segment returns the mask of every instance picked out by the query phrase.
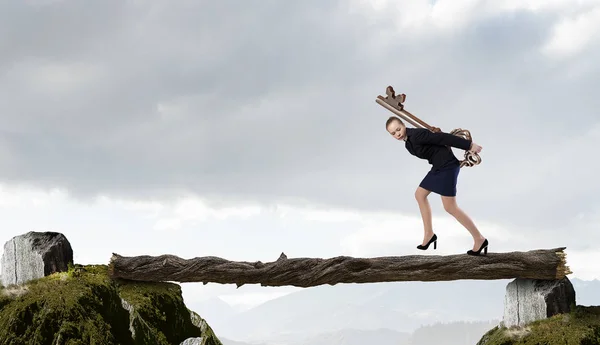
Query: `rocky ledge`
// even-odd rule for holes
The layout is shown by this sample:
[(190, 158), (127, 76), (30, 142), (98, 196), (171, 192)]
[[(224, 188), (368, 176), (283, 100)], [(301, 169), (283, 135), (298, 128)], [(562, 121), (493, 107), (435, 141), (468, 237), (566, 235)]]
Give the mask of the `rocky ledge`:
[(573, 307), (572, 312), (556, 314), (550, 317), (530, 322), (521, 326), (512, 326), (508, 327), (500, 325), (487, 332), (476, 345), (519, 345), (536, 344), (540, 345), (567, 344), (600, 345), (600, 306), (583, 306), (579, 305)]
[(72, 251), (63, 235), (56, 233), (29, 233), (11, 239), (4, 247), (11, 249), (3, 253), (3, 262), (13, 262), (12, 266), (2, 266), (3, 280), (11, 283), (0, 287), (0, 345), (31, 345), (46, 344), (61, 345), (65, 344), (130, 345), (152, 344), (161, 345), (222, 345), (206, 321), (184, 304), (180, 285), (171, 283), (150, 283), (115, 280), (109, 278), (106, 265), (72, 265)]
[(107, 267), (103, 265), (91, 265), (87, 266), (75, 265), (66, 272), (55, 273), (20, 286), (0, 287), (0, 344), (22, 345), (39, 344), (100, 344), (113, 345), (155, 344), (168, 345), (181, 343), (199, 345), (221, 345), (220, 341), (202, 318), (185, 306), (179, 285), (170, 283), (150, 283), (112, 282), (107, 275)]
[(600, 306), (582, 306), (576, 304), (576, 293), (568, 277), (554, 280), (543, 280), (518, 278), (512, 281), (507, 285), (504, 305), (504, 314), (502, 322), (496, 327), (485, 333), (476, 345), (518, 345), (535, 344), (539, 345), (566, 344), (600, 345)]

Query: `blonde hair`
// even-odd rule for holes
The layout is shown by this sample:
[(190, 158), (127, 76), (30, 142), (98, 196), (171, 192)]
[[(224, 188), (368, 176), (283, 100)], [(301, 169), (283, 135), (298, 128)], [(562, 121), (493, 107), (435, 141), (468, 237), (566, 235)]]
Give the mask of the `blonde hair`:
[(395, 116), (392, 116), (388, 118), (386, 122), (386, 129), (393, 121), (397, 121), (401, 123), (400, 124), (404, 126), (404, 124), (401, 119)]

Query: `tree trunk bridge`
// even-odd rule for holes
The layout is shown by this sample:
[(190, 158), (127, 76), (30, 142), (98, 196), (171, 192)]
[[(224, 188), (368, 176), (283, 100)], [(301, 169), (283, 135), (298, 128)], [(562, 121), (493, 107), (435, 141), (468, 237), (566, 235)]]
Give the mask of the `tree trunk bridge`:
[(172, 255), (125, 257), (114, 253), (109, 264), (109, 273), (112, 278), (140, 281), (202, 282), (203, 283), (235, 284), (239, 287), (246, 284), (259, 284), (263, 286), (285, 286), (308, 287), (323, 285), (335, 285), (341, 283), (363, 283), (415, 281), (488, 280), (522, 278), (549, 280), (561, 279), (572, 272), (566, 264), (565, 246), (553, 249), (541, 249), (522, 252), (489, 253), (485, 256), (470, 256), (466, 254), (446, 255), (419, 255), (360, 258), (341, 256), (330, 258), (289, 258), (283, 253), (275, 262), (238, 262), (212, 256), (185, 259)]

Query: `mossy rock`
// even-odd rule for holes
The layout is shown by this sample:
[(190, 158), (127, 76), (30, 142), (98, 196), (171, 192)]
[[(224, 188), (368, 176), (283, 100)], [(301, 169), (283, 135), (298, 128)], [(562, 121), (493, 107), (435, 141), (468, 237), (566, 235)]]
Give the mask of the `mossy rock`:
[(522, 327), (513, 327), (509, 328), (497, 326), (486, 333), (476, 345), (543, 345), (566, 344), (589, 345), (600, 345), (600, 306), (576, 306), (571, 313), (559, 314), (543, 320), (539, 320)]
[(95, 265), (83, 266), (77, 265), (66, 272), (53, 274), (20, 286), (4, 287), (0, 289), (0, 345), (130, 345), (152, 344), (161, 345), (177, 345), (190, 337), (202, 337), (202, 345), (222, 345), (206, 322), (185, 306), (179, 285), (170, 283), (151, 283), (111, 280), (107, 274), (107, 265)]

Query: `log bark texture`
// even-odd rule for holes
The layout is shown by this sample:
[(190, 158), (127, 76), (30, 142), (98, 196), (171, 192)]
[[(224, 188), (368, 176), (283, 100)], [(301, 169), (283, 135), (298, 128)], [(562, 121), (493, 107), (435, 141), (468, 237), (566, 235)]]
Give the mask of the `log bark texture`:
[(308, 287), (327, 284), (332, 285), (340, 283), (362, 283), (415, 281), (485, 280), (523, 278), (550, 280), (560, 279), (572, 273), (566, 265), (564, 247), (552, 249), (542, 249), (523, 252), (488, 253), (487, 256), (451, 255), (421, 255), (356, 258), (345, 256), (329, 258), (287, 258), (283, 252), (277, 261), (265, 263), (259, 262), (238, 262), (212, 256), (184, 259), (173, 255), (125, 257), (114, 253), (109, 264), (109, 273), (112, 278), (142, 281), (199, 282), (206, 283), (235, 284), (239, 287), (246, 284), (259, 284), (263, 286), (285, 286)]

